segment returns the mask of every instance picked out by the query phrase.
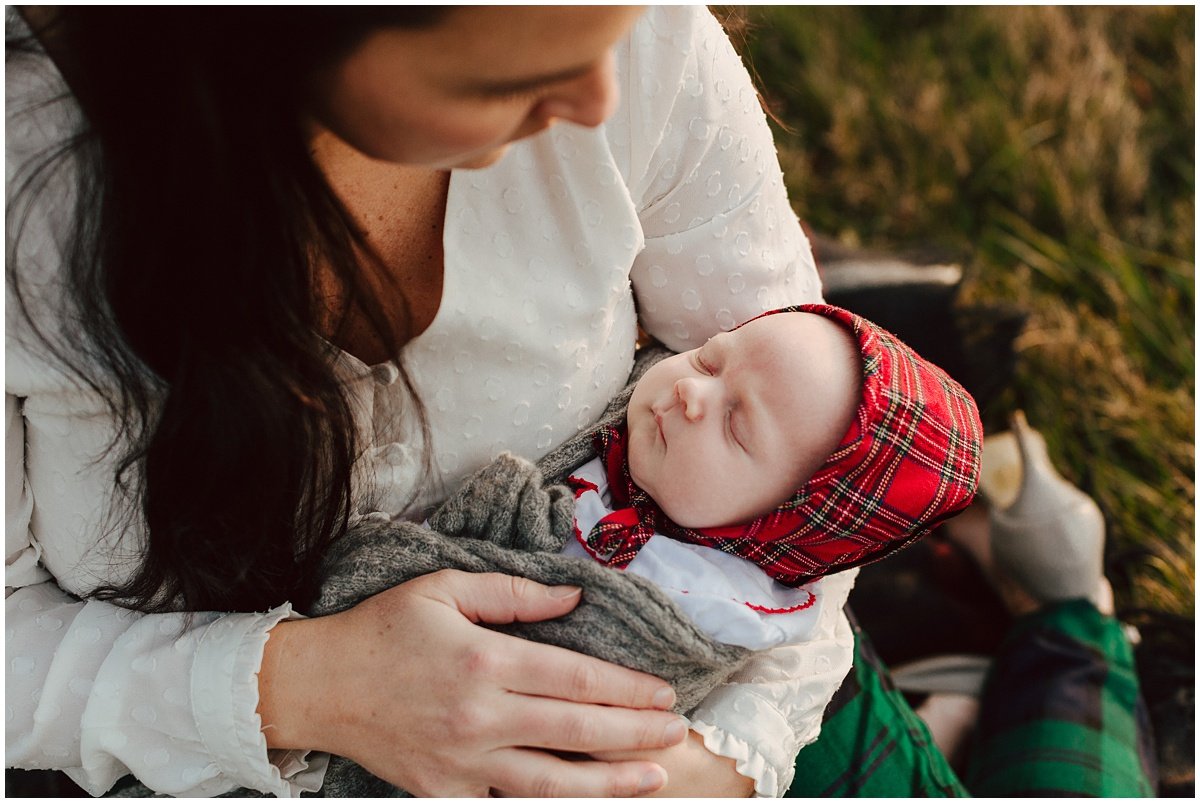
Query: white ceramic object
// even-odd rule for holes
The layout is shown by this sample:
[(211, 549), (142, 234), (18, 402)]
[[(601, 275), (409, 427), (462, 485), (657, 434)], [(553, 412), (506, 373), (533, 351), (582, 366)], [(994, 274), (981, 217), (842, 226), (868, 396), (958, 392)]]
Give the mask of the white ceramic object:
[(1104, 519), (1094, 500), (1063, 478), (1050, 461), (1043, 436), (1028, 425), (1022, 412), (1013, 415), (1012, 425), (1020, 460), (1020, 483), (1015, 497), (1008, 506), (991, 508), (991, 542), (994, 560), (999, 568), (1041, 602), (1083, 598), (1102, 603)]
[(980, 471), (979, 492), (991, 509), (999, 509), (1008, 507), (1015, 501), (1020, 490), (1022, 474), (1021, 457), (1015, 434), (1011, 430), (988, 435), (983, 439)]

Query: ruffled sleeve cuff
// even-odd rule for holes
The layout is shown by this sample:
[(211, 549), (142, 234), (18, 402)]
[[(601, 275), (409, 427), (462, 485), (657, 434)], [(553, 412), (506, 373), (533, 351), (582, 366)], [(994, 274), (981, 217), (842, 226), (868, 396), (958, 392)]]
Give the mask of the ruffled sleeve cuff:
[[(706, 748), (714, 754), (733, 759), (740, 774), (754, 781), (756, 797), (779, 797), (790, 785), (794, 769), (795, 735), (787, 720), (776, 707), (758, 696), (739, 693), (732, 687), (718, 688), (692, 715), (691, 728), (702, 736)], [(732, 709), (733, 718), (753, 722), (754, 738), (752, 743), (746, 736), (719, 727), (712, 722), (729, 721), (731, 712), (725, 709)]]
[(790, 785), (790, 777), (786, 783), (781, 783), (780, 776), (776, 768), (768, 764), (764, 756), (747, 742), (735, 735), (703, 722), (693, 722), (691, 728), (702, 736), (706, 748), (713, 754), (733, 759), (738, 773), (755, 781), (755, 797), (779, 797)]
[(328, 754), (294, 750), (268, 750), (258, 712), (258, 673), (269, 631), (282, 620), (304, 618), (285, 604), (264, 614), (229, 614), (207, 627), (195, 654), (191, 692), (197, 727), (203, 744), (223, 777), (236, 779), (244, 786), (281, 797), (297, 797), (302, 792), (315, 792), (321, 787), (329, 758)]

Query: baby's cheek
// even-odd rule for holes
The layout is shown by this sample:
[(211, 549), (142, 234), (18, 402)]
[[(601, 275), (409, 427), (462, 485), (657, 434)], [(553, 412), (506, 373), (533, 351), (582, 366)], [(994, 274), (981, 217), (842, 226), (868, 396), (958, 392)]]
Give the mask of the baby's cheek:
[(639, 447), (639, 439), (636, 434), (631, 433), (627, 459), (629, 464), (630, 474), (634, 482), (653, 496), (654, 492), (652, 488), (656, 485), (650, 463), (651, 457), (646, 449)]
[(667, 480), (656, 500), (671, 520), (683, 527), (695, 528), (718, 526), (726, 516), (728, 503), (722, 490), (712, 478), (689, 471), (676, 473)]

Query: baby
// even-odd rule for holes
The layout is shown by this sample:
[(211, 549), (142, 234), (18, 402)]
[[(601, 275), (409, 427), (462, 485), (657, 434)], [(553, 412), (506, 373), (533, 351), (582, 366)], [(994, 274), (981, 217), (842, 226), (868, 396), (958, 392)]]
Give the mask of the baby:
[(963, 388), (886, 331), (842, 309), (824, 305), (805, 305), (768, 312), (694, 350), (660, 360), (635, 385), (623, 427), (605, 430), (596, 438), (599, 457), (574, 471), (569, 481), (576, 494), (576, 538), (563, 551), (645, 576), (666, 591), (701, 628), (720, 641), (756, 650), (805, 638), (816, 596), (804, 585), (822, 576), (877, 560), (919, 538), (970, 503), (978, 482), (982, 431), (975, 403)]

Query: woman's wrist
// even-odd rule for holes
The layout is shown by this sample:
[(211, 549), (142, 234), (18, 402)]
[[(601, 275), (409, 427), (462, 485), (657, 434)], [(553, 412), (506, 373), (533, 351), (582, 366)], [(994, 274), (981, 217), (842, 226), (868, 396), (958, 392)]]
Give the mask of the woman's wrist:
[(268, 748), (317, 750), (326, 749), (322, 744), (324, 713), (319, 708), (328, 695), (319, 693), (320, 656), (324, 650), (308, 650), (305, 645), (314, 643), (323, 633), (327, 635), (329, 619), (307, 619), (281, 622), (269, 631), (258, 676), (259, 702), (257, 709)]
[(681, 751), (684, 760), (676, 765), (667, 767), (669, 780), (667, 786), (658, 792), (656, 796), (693, 796), (750, 797), (756, 792), (754, 780), (740, 774), (734, 759), (711, 752), (706, 746), (702, 735), (695, 731), (690, 731), (689, 738)]
[(749, 797), (755, 794), (755, 781), (739, 773), (734, 759), (711, 752), (706, 746), (702, 735), (695, 731), (690, 731), (686, 740), (675, 746), (658, 750), (636, 751), (617, 751), (595, 754), (596, 758), (607, 761), (641, 759), (655, 762), (667, 770), (668, 783), (648, 797)]

